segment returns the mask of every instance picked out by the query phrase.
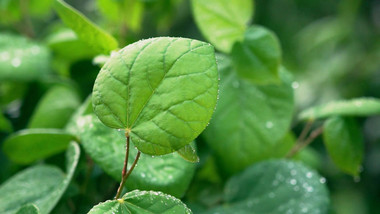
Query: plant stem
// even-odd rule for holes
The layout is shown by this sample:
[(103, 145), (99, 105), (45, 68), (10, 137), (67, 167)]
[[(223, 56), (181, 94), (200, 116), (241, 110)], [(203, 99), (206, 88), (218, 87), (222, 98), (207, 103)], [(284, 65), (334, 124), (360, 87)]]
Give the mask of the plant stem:
[(129, 136), (129, 132), (126, 132), (125, 137), (126, 135), (126, 153), (124, 162), (124, 166), (122, 172), (122, 179), (116, 194), (115, 199), (117, 199), (119, 198), (125, 183), (127, 179), (132, 172), (135, 167), (136, 166), (138, 161), (141, 154), (141, 153), (142, 152), (138, 151), (134, 161), (132, 165), (128, 171), (127, 172), (127, 167), (129, 155), (129, 142), (130, 138)]
[(323, 132), (323, 127), (320, 127), (311, 132), (311, 133), (307, 139), (303, 141), (298, 142), (291, 150), (286, 156), (286, 158), (290, 158), (294, 156), (295, 154), (308, 145)]

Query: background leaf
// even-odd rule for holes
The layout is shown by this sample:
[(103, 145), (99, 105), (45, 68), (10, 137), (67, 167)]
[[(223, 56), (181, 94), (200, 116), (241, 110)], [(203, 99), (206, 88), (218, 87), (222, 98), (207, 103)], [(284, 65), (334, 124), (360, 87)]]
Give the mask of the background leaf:
[[(126, 183), (127, 189), (154, 190), (161, 191), (178, 197), (182, 197), (187, 189), (194, 173), (195, 165), (183, 160), (178, 154), (175, 153), (167, 155), (153, 157), (142, 153), (137, 165), (129, 177)], [(80, 139), (85, 150), (103, 170), (114, 178), (120, 181), (125, 157), (125, 146), (126, 142), (124, 133), (118, 131), (105, 126), (97, 119), (95, 115), (88, 115), (77, 120), (77, 130), (79, 130)], [(131, 143), (128, 164), (131, 166), (137, 153), (137, 149), (133, 147), (133, 140)]]
[(3, 151), (13, 162), (21, 164), (29, 164), (37, 160), (43, 159), (45, 158), (61, 152), (65, 150), (69, 144), (71, 140), (75, 140), (74, 136), (64, 131), (57, 129), (25, 129), (17, 132), (13, 134), (6, 139), (3, 144)]
[(92, 47), (100, 53), (108, 54), (109, 52), (118, 48), (118, 43), (115, 38), (114, 38), (109, 34), (101, 29), (89, 20), (82, 14), (63, 1), (61, 0), (54, 0), (53, 6), (56, 11), (64, 23), (74, 31), (82, 41), (86, 43)]
[(245, 30), (248, 23), (253, 15), (253, 1), (249, 0), (236, 0), (232, 1), (226, 0), (210, 0), (206, 1), (202, 0), (192, 0), (193, 15), (198, 26), (205, 38), (219, 50), (226, 53), (229, 53), (234, 43), (243, 40)]
[(199, 158), (198, 156), (194, 145), (189, 144), (178, 150), (177, 152), (181, 157), (190, 162), (196, 163), (194, 162), (199, 162)]
[(8, 214), (16, 212), (18, 209), (26, 204), (32, 203), (39, 207), (41, 213), (44, 214), (49, 213), (54, 207), (65, 191), (72, 178), (74, 172), (78, 162), (80, 151), (79, 147), (76, 143), (72, 143), (68, 149), (66, 155), (66, 175), (57, 167), (45, 165), (39, 165), (28, 168), (20, 172), (12, 177), (0, 186), (0, 212), (4, 214)]
[(259, 163), (247, 168), (245, 171), (233, 177), (227, 183), (224, 192), (226, 204), (207, 213), (214, 213), (227, 214), (231, 213), (246, 214), (253, 213), (257, 214), (278, 213), (290, 213), (299, 214), (303, 213), (318, 214), (328, 214), (329, 196), (325, 184), (325, 178), (321, 177), (316, 171), (310, 169), (299, 163), (290, 161), (280, 160), (272, 160)]
[(192, 141), (203, 131), (210, 119), (216, 103), (218, 86), (218, 76), (213, 46), (196, 40), (181, 38), (160, 37), (140, 41), (126, 47), (114, 54), (102, 68), (95, 82), (93, 93), (93, 101), (94, 111), (101, 121), (108, 126), (114, 128), (130, 130), (130, 137), (135, 145), (141, 152), (152, 155), (162, 155), (176, 151)]
[(220, 94), (217, 107), (210, 123), (203, 135), (209, 145), (215, 152), (218, 161), (222, 166), (223, 170), (231, 174), (239, 171), (257, 161), (274, 156), (276, 152), (274, 148), (281, 145), (281, 140), (285, 135), (289, 128), (291, 121), (294, 107), (293, 92), (286, 73), (282, 72), (283, 83), (279, 85), (263, 85), (259, 86), (237, 76), (236, 72), (232, 69), (228, 59), (222, 58), (218, 58), (220, 75)]
[(7, 132), (12, 132), (13, 129), (11, 124), (9, 120), (1, 113), (0, 114), (0, 131)]
[(47, 48), (44, 46), (35, 42), (31, 41), (24, 37), (6, 33), (0, 33), (0, 81), (30, 81), (40, 79), (44, 79), (50, 72), (50, 54)]
[(312, 107), (301, 112), (299, 118), (302, 120), (308, 120), (324, 118), (331, 116), (363, 116), (380, 115), (380, 99), (374, 98), (357, 98), (345, 101), (334, 101), (323, 105)]
[(334, 117), (329, 119), (325, 122), (324, 127), (323, 136), (325, 145), (330, 156), (333, 161), (341, 170), (354, 176), (358, 176), (363, 159), (364, 149), (363, 137), (360, 129), (357, 123), (353, 118)]
[(278, 73), (280, 68), (281, 60), (281, 49), (279, 41), (274, 33), (263, 27), (259, 26), (251, 26), (246, 30), (243, 42), (237, 42), (233, 47), (231, 54), (235, 69), (240, 76), (258, 84), (278, 83), (280, 82)]
[(80, 104), (80, 99), (76, 91), (72, 88), (68, 86), (62, 85), (57, 85), (48, 90), (44, 96), (40, 100), (32, 116), (28, 125), (28, 128), (64, 128), (66, 124), (69, 120), (72, 114)]
[(36, 205), (32, 204), (29, 204), (25, 205), (18, 210), (16, 214), (40, 214), (39, 208)]
[(180, 200), (172, 196), (164, 194), (160, 192), (146, 191), (142, 191), (136, 190), (125, 194), (121, 199), (117, 200), (107, 201), (99, 204), (94, 207), (90, 210), (89, 214), (108, 214), (115, 213), (115, 211), (120, 214), (136, 213), (143, 214), (155, 213), (166, 214), (176, 213), (181, 214), (192, 214), (191, 210), (186, 207)]

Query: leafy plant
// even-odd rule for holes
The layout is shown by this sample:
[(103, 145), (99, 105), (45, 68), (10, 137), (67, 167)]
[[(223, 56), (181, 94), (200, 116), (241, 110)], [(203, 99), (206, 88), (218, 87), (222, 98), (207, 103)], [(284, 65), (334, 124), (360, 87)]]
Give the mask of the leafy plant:
[[(0, 213), (227, 213), (317, 213), (331, 213), (330, 192), (336, 190), (326, 185), (327, 179), (319, 174), (328, 174), (333, 166), (320, 162), (323, 151), (309, 144), (315, 141), (322, 141), (331, 160), (337, 168), (359, 180), (362, 169), (365, 145), (360, 118), (380, 115), (380, 100), (374, 97), (352, 96), (348, 99), (335, 98), (328, 102), (299, 104), (300, 82), (294, 80), (300, 76), (290, 61), (292, 51), (283, 44), (284, 36), (260, 21), (260, 9), (255, 16), (255, 23), (251, 25), (255, 6), (267, 4), (248, 0), (190, 0), (189, 4), (179, 0), (131, 0), (105, 1), (101, 0), (70, 4), (60, 0), (22, 0), (18, 2), (7, 0), (0, 4), (0, 25), (11, 32), (0, 33), (0, 109), (0, 129), (2, 141), (1, 168), (0, 180), (4, 181), (0, 186)], [(297, 37), (304, 46), (305, 60), (313, 61), (315, 56), (308, 52), (320, 47), (328, 54), (328, 45), (324, 44), (349, 35), (348, 28), (339, 23), (352, 23), (352, 18), (346, 14), (338, 21), (310, 27)], [(189, 25), (182, 17), (187, 15), (195, 21), (194, 29), (200, 29), (200, 34), (184, 33), (180, 37), (174, 29)], [(327, 33), (330, 28), (335, 32), (315, 39), (315, 45), (307, 45), (307, 38), (312, 37), (313, 28)], [(53, 10), (61, 21), (54, 22)], [(44, 17), (49, 23), (48, 28), (44, 27)]]

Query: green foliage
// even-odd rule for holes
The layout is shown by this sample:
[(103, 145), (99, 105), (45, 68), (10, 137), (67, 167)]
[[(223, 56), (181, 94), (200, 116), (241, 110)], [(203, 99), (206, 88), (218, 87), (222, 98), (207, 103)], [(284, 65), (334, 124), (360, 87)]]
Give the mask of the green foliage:
[(273, 148), (282, 143), (282, 139), (288, 130), (292, 119), (294, 105), (293, 100), (293, 92), (287, 75), (285, 71), (281, 71), (282, 83), (278, 85), (256, 85), (245, 79), (240, 78), (232, 68), (227, 59), (219, 58), (220, 84), (220, 95), (217, 107), (209, 126), (204, 133), (207, 142), (211, 148), (215, 150), (218, 159), (222, 164), (224, 170), (230, 173), (238, 172), (253, 163), (273, 156)]
[(300, 119), (305, 120), (311, 120), (333, 116), (365, 116), (376, 115), (380, 114), (380, 100), (375, 98), (357, 98), (352, 100), (344, 101), (334, 101), (327, 104), (314, 107), (307, 109), (300, 113)]
[(173, 197), (169, 195), (164, 194), (160, 192), (148, 191), (142, 191), (136, 190), (125, 194), (122, 198), (117, 200), (107, 201), (96, 206), (90, 210), (89, 214), (110, 214), (116, 212), (120, 214), (135, 213), (147, 214), (151, 213), (170, 214), (191, 214), (192, 212), (180, 200)]
[(324, 141), (328, 152), (333, 161), (341, 170), (350, 174), (354, 176), (358, 176), (360, 172), (360, 168), (363, 160), (364, 147), (363, 138), (359, 126), (353, 118), (334, 117), (327, 120), (324, 125)]
[(36, 205), (32, 204), (29, 204), (25, 205), (18, 210), (16, 214), (40, 214), (39, 208)]
[(48, 213), (51, 211), (65, 191), (68, 185), (71, 180), (78, 162), (80, 152), (79, 147), (76, 143), (72, 143), (68, 149), (66, 155), (66, 172), (65, 174), (58, 168), (54, 166), (44, 165), (37, 165), (26, 169), (20, 172), (11, 178), (6, 182), (0, 186), (0, 212), (6, 214), (13, 213), (26, 204), (33, 203), (39, 208), (41, 213)]
[(250, 26), (245, 33), (245, 37), (243, 42), (237, 42), (233, 47), (231, 55), (233, 59), (234, 66), (237, 72), (242, 78), (246, 78), (254, 83), (262, 84), (275, 83), (279, 83), (279, 73), (281, 62), (281, 48), (278, 40), (274, 33), (260, 26)]
[(199, 162), (199, 158), (193, 145), (189, 144), (191, 145), (187, 145), (177, 151), (177, 152), (181, 157), (190, 162), (195, 162), (193, 163)]
[(73, 30), (82, 41), (86, 43), (94, 49), (100, 53), (109, 54), (109, 52), (118, 48), (118, 42), (109, 34), (94, 24), (78, 11), (73, 8), (62, 0), (55, 0), (53, 5), (58, 14), (64, 23)]
[(44, 46), (40, 44), (23, 37), (7, 33), (0, 33), (0, 81), (29, 81), (46, 78), (46, 77), (50, 72), (49, 66), (50, 58), (50, 54), (48, 49)]
[(12, 126), (9, 121), (4, 115), (0, 113), (0, 131), (7, 132), (12, 132)]
[(70, 117), (75, 110), (79, 107), (80, 103), (79, 97), (74, 89), (68, 86), (58, 85), (51, 88), (44, 96), (40, 101), (37, 106), (32, 116), (28, 125), (28, 128), (64, 128)]
[(295, 162), (287, 161), (272, 160), (259, 163), (248, 168), (243, 172), (231, 178), (227, 183), (224, 192), (224, 197), (227, 204), (219, 208), (214, 209), (206, 213), (237, 213), (242, 214), (255, 213), (259, 214), (270, 213), (327, 213), (329, 201), (328, 192), (324, 184), (326, 179), (320, 176), (317, 172), (308, 168), (301, 164)]
[[(218, 84), (218, 77), (213, 47), (206, 43), (195, 40), (180, 38), (163, 37), (139, 41), (126, 47), (114, 54), (102, 68), (95, 83), (93, 93), (93, 101), (94, 111), (101, 121), (109, 127), (126, 130), (130, 134), (132, 142), (141, 152), (152, 155), (161, 155), (173, 152), (188, 144), (203, 131), (210, 119), (216, 103)], [(196, 66), (192, 65), (197, 62)]]
[[(127, 189), (132, 190), (136, 189), (145, 190), (155, 190), (167, 193), (177, 197), (183, 196), (188, 187), (195, 169), (195, 165), (184, 160), (176, 153), (166, 155), (153, 157), (149, 155), (142, 154), (136, 167), (128, 179), (126, 185)], [(79, 130), (80, 139), (85, 150), (104, 171), (119, 181), (121, 180), (121, 172), (123, 168), (125, 153), (125, 137), (123, 133), (105, 126), (97, 119), (95, 115), (88, 115), (77, 119), (77, 125), (76, 130)], [(137, 151), (132, 142), (130, 149), (130, 154), (128, 162), (131, 166)]]
[(197, 0), (192, 0), (192, 7), (195, 20), (198, 26), (207, 40), (208, 40), (219, 50), (226, 53), (230, 52), (235, 42), (243, 40), (244, 35), (247, 25), (253, 14), (253, 4), (251, 0), (237, 0), (233, 1), (221, 0), (211, 0), (207, 1)]
[(3, 148), (4, 153), (13, 161), (20, 164), (29, 164), (38, 160), (46, 158), (53, 155), (61, 152), (65, 150), (71, 141), (75, 139), (74, 136), (64, 131), (57, 129), (25, 129), (17, 132), (13, 134), (4, 141)]

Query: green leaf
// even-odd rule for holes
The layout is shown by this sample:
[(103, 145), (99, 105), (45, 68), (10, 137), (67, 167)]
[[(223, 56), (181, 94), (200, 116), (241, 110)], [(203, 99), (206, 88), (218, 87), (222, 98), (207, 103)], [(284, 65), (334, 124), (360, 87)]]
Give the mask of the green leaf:
[(82, 14), (78, 11), (63, 1), (61, 0), (54, 0), (53, 6), (56, 11), (64, 23), (73, 30), (74, 30), (77, 35), (82, 41), (86, 43), (100, 53), (106, 54), (113, 50), (118, 49), (118, 43), (115, 38), (114, 38), (109, 34), (97, 26), (89, 20)]
[(4, 33), (0, 33), (0, 81), (29, 81), (46, 78), (46, 77), (50, 72), (49, 66), (50, 60), (50, 53), (46, 47), (20, 36)]
[(364, 147), (363, 138), (359, 126), (353, 118), (334, 117), (327, 120), (324, 125), (323, 137), (328, 152), (330, 156), (333, 161), (341, 170), (354, 176), (358, 176), (360, 171), (360, 167), (363, 160)]
[(185, 146), (177, 151), (177, 152), (181, 157), (190, 162), (197, 163), (195, 162), (199, 162), (199, 158), (193, 145), (187, 145)]
[(226, 0), (192, 0), (192, 7), (195, 20), (203, 35), (209, 41), (219, 50), (226, 53), (229, 53), (234, 43), (243, 40), (245, 30), (253, 14), (253, 1), (249, 0), (236, 0), (232, 1)]
[(80, 151), (79, 146), (75, 143), (71, 143), (66, 154), (66, 172), (65, 174), (57, 167), (45, 165), (39, 165), (28, 168), (15, 175), (5, 182), (0, 187), (0, 213), (7, 214), (15, 213), (19, 208), (27, 204), (32, 203), (39, 207), (41, 213), (49, 213), (57, 203), (66, 189), (71, 180), (77, 165), (79, 158)]
[(294, 154), (293, 160), (302, 162), (304, 164), (315, 169), (322, 169), (323, 163), (322, 159), (321, 154), (311, 147), (310, 148), (309, 146), (304, 148), (295, 155)]
[(280, 160), (272, 160), (256, 164), (248, 168), (242, 173), (231, 178), (227, 183), (224, 191), (226, 204), (223, 206), (212, 210), (208, 213), (231, 214), (229, 213), (246, 214), (290, 213), (297, 214), (305, 213), (312, 214), (328, 214), (329, 196), (325, 183), (325, 178), (321, 177), (316, 171), (310, 169), (299, 163), (290, 161)]
[(1, 113), (0, 114), (0, 131), (9, 132), (7, 133), (12, 132), (13, 129), (11, 124), (9, 120)]
[(289, 128), (293, 114), (294, 107), (293, 92), (286, 71), (279, 72), (284, 82), (278, 85), (256, 85), (244, 79), (239, 78), (234, 70), (232, 69), (228, 58), (220, 57), (218, 59), (220, 75), (220, 94), (217, 107), (210, 123), (204, 133), (205, 140), (214, 151), (219, 163), (227, 173), (235, 173), (256, 162), (271, 157), (276, 156), (277, 151), (273, 149), (282, 144), (282, 140)]
[(141, 152), (152, 155), (161, 155), (173, 152), (190, 143), (203, 131), (210, 119), (216, 104), (218, 89), (218, 76), (213, 46), (196, 40), (182, 38), (160, 37), (141, 41), (130, 45), (115, 53), (102, 68), (95, 82), (93, 93), (93, 103), (94, 111), (103, 123), (112, 128), (123, 129), (130, 133), (131, 140)]
[(281, 49), (279, 41), (274, 33), (264, 27), (258, 26), (251, 26), (246, 31), (244, 41), (236, 43), (233, 47), (231, 54), (235, 68), (241, 78), (245, 78), (257, 84), (261, 84), (276, 83), (280, 82), (278, 73), (281, 65)]
[(185, 204), (178, 199), (172, 196), (164, 194), (160, 192), (148, 191), (142, 191), (137, 190), (127, 193), (120, 199), (116, 200), (112, 200), (101, 203), (97, 205), (90, 210), (89, 214), (113, 214), (111, 213), (126, 214), (134, 213), (145, 214), (157, 213), (164, 214), (192, 214), (191, 210), (187, 208)]
[(48, 45), (57, 56), (70, 61), (75, 61), (83, 59), (90, 59), (96, 55), (97, 53), (94, 49), (87, 44), (81, 41), (75, 33), (75, 32), (68, 28), (60, 29), (60, 30), (49, 35), (46, 41)]
[(299, 118), (302, 120), (311, 120), (329, 117), (332, 116), (363, 116), (380, 115), (380, 99), (372, 98), (357, 98), (353, 99), (344, 101), (334, 101), (327, 104), (322, 105), (313, 107), (305, 110), (301, 112)]
[[(166, 155), (153, 157), (149, 155), (141, 154), (138, 164), (129, 177), (126, 183), (126, 187), (130, 190), (134, 189), (149, 190), (155, 190), (164, 192), (178, 197), (182, 197), (187, 189), (193, 176), (195, 169), (195, 165), (184, 160), (177, 154), (174, 153)], [(97, 119), (95, 115), (88, 115), (77, 119), (77, 128), (80, 139), (85, 150), (104, 171), (116, 179), (120, 181), (125, 157), (125, 145), (126, 141), (124, 133), (105, 126)], [(128, 164), (130, 167), (137, 153), (137, 150), (131, 141)]]
[(57, 129), (25, 129), (17, 132), (13, 134), (6, 139), (3, 144), (3, 151), (13, 162), (21, 164), (29, 164), (37, 160), (43, 159), (53, 155), (61, 152), (65, 150), (69, 144), (71, 140), (75, 140), (74, 136), (64, 131)]
[(25, 205), (18, 210), (16, 214), (40, 214), (39, 208), (36, 205), (32, 204), (29, 204)]
[(70, 117), (76, 109), (80, 104), (80, 99), (76, 91), (72, 88), (67, 86), (62, 85), (58, 85), (53, 87), (42, 97), (37, 106), (32, 116), (28, 125), (28, 128), (64, 128)]

